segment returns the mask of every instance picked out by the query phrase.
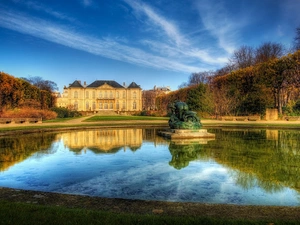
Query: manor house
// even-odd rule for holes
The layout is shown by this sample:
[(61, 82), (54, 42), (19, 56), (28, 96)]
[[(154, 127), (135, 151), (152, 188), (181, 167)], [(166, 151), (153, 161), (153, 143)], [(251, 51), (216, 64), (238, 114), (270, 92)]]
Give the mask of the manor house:
[(117, 112), (122, 112), (131, 113), (142, 110), (142, 88), (133, 81), (127, 88), (124, 83), (123, 86), (116, 82), (111, 80), (97, 80), (87, 86), (86, 82), (82, 85), (80, 80), (76, 80), (67, 87), (65, 85), (63, 92), (57, 99), (56, 106), (59, 107), (63, 107), (73, 109), (79, 111), (90, 111), (97, 112), (102, 111), (109, 110)]

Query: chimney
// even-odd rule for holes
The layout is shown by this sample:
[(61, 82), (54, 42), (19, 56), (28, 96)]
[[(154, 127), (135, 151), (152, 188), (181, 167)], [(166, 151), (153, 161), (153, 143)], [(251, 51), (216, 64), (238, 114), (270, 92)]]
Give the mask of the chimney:
[(86, 81), (84, 81), (84, 87), (86, 87)]
[(123, 87), (126, 87), (126, 85), (124, 81), (123, 83)]
[(81, 82), (82, 81), (78, 80), (79, 84), (81, 84)]

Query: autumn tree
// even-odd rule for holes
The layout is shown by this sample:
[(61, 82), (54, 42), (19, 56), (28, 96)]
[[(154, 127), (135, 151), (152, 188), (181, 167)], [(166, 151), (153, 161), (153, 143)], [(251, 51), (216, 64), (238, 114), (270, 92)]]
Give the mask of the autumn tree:
[(233, 65), (235, 69), (240, 69), (255, 65), (255, 51), (252, 47), (243, 45), (245, 46), (241, 46), (238, 50), (234, 51), (232, 58), (230, 60)]
[(27, 81), (33, 85), (37, 87), (41, 90), (50, 91), (48, 92), (53, 92), (58, 90), (57, 84), (54, 82), (49, 80), (45, 80), (42, 78), (38, 76), (31, 77), (31, 76), (28, 78), (21, 78)]

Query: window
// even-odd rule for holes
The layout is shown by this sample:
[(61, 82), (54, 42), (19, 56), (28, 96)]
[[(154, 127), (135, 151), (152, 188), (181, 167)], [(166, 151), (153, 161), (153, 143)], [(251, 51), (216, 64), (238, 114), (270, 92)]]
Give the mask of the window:
[(102, 109), (103, 109), (103, 104), (101, 103), (99, 103), (99, 108)]
[(78, 98), (78, 92), (76, 90), (74, 93), (74, 98)]
[(117, 90), (116, 94), (116, 98), (119, 98), (119, 92)]
[(124, 90), (123, 93), (123, 98), (126, 98), (126, 95)]
[(89, 98), (89, 93), (90, 92), (86, 91), (86, 98)]
[(96, 108), (96, 104), (97, 103), (93, 102), (93, 110), (97, 109)]
[(122, 108), (124, 111), (126, 107), (125, 102), (124, 100), (123, 102)]
[(117, 101), (116, 105), (116, 109), (119, 110), (119, 101)]
[(108, 109), (108, 103), (104, 103), (104, 109)]
[(133, 92), (133, 99), (136, 99), (136, 94), (137, 96), (136, 92)]
[(93, 99), (95, 99), (95, 91), (93, 91)]
[(107, 98), (107, 91), (105, 91), (104, 97)]
[(113, 103), (110, 103), (110, 104), (109, 108), (112, 109), (113, 109)]
[(133, 104), (133, 108), (135, 111), (136, 107), (136, 102), (134, 100)]
[(110, 93), (110, 98), (113, 98), (113, 94), (111, 90)]
[(86, 110), (89, 111), (89, 102), (87, 100), (86, 105)]

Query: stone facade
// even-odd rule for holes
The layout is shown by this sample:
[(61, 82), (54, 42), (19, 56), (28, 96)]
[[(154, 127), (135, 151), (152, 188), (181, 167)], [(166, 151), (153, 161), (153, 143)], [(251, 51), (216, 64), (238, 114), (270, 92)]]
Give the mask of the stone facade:
[(68, 87), (64, 87), (63, 93), (57, 98), (56, 106), (68, 108), (79, 111), (90, 111), (97, 112), (102, 111), (129, 112), (134, 112), (142, 110), (142, 90), (139, 85), (133, 82), (127, 87), (125, 85), (123, 86), (118, 83), (114, 81), (108, 80), (97, 80), (87, 86), (86, 82), (82, 85), (80, 81), (76, 80)]

